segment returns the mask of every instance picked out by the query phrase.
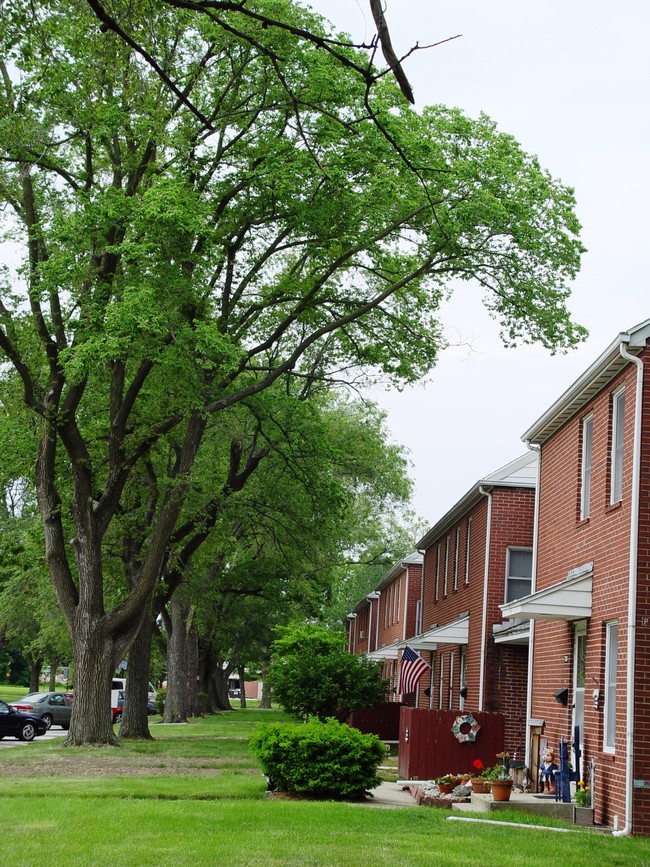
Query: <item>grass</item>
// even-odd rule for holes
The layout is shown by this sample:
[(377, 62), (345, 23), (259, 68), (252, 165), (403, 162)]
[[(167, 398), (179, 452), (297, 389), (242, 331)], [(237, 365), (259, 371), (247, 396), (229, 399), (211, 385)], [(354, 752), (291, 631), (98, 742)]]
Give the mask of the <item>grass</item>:
[[(559, 834), (545, 830), (448, 821), (449, 811), (428, 808), (384, 809), (370, 805), (268, 798), (264, 780), (248, 747), (248, 736), (261, 723), (286, 719), (280, 712), (251, 709), (207, 718), (179, 726), (151, 725), (154, 742), (134, 742), (118, 748), (65, 749), (58, 739), (0, 748), (0, 862), (41, 865), (44, 853), (58, 848), (66, 862), (89, 867), (192, 865), (316, 865), (388, 865), (392, 867), (428, 865), (547, 865), (549, 861), (563, 865), (650, 865), (650, 842), (636, 838), (619, 839), (585, 830)], [(567, 828), (563, 822), (538, 819), (511, 811), (498, 819), (523, 823), (537, 822)]]

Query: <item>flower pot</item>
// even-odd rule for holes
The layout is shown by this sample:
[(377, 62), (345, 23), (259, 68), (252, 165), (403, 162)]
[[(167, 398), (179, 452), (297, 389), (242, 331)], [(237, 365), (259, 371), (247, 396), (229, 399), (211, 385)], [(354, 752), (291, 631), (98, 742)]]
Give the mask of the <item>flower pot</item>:
[(477, 794), (489, 794), (490, 790), (490, 785), (488, 781), (484, 779), (478, 778), (473, 778), (470, 780), (473, 792)]
[(573, 807), (573, 823), (582, 826), (590, 826), (594, 825), (594, 807), (583, 807), (575, 805)]
[(450, 783), (438, 783), (440, 794), (451, 794), (458, 784), (458, 780)]
[(494, 780), (490, 781), (491, 792), (494, 800), (497, 801), (509, 801), (510, 799), (513, 782), (511, 779), (506, 779), (502, 780)]

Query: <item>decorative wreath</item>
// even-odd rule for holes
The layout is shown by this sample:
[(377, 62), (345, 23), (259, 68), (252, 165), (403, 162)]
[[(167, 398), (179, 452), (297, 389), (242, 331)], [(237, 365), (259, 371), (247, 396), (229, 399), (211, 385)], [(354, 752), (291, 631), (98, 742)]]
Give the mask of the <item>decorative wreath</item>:
[[(471, 713), (466, 715), (456, 717), (455, 721), (451, 729), (452, 732), (459, 742), (472, 742), (476, 740), (477, 734), (481, 727), (479, 723), (475, 719)], [(469, 725), (469, 731), (461, 731), (463, 725)]]

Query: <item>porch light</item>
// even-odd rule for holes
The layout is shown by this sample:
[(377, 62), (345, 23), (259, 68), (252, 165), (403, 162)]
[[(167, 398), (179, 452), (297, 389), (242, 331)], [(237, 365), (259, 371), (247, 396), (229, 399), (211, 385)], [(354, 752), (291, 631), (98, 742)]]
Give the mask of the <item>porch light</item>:
[(554, 693), (554, 697), (558, 703), (564, 706), (568, 705), (568, 688), (563, 688)]

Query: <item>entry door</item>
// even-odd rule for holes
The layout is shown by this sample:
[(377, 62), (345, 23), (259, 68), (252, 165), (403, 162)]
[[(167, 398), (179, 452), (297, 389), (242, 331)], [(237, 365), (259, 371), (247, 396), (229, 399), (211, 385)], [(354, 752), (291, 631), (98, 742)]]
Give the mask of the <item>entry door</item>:
[[(573, 695), (574, 699), (573, 712), (573, 727), (578, 726), (579, 732), (580, 766), (576, 768), (578, 779), (582, 779), (584, 743), (584, 716), (585, 682), (586, 642), (586, 623), (576, 624), (574, 639), (574, 662)], [(574, 755), (571, 761), (576, 761)]]

